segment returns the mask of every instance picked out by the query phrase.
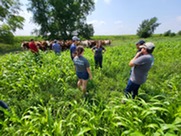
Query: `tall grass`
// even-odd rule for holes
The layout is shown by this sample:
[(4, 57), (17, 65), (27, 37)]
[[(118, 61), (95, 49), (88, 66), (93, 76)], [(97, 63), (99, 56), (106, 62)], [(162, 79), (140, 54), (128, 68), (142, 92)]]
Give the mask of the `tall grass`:
[[(145, 41), (153, 41), (156, 46), (154, 53), (155, 60), (154, 65), (150, 71), (148, 77), (147, 82), (141, 86), (138, 97), (135, 100), (124, 98), (124, 89), (127, 83), (129, 76), (130, 67), (128, 65), (129, 60), (135, 55), (136, 51), (134, 43), (138, 40), (137, 38), (117, 39), (112, 41), (112, 46), (106, 46), (106, 51), (103, 57), (103, 69), (94, 69), (94, 63), (93, 54), (90, 49), (86, 48), (84, 55), (90, 62), (93, 80), (88, 82), (88, 90), (89, 94), (86, 98), (76, 86), (77, 79), (72, 61), (70, 57), (69, 51), (62, 52), (58, 57), (54, 52), (40, 52), (40, 57), (42, 64), (36, 63), (33, 54), (27, 51), (14, 54), (11, 53), (1, 56), (0, 80), (0, 99), (5, 101), (9, 105), (10, 110), (5, 112), (5, 120), (0, 119), (0, 127), (1, 125), (0, 135), (5, 136), (18, 135), (22, 136), (29, 135), (53, 135), (58, 136), (71, 135), (111, 135), (121, 136), (136, 135), (145, 136), (156, 135), (160, 136), (169, 135), (181, 135), (181, 95), (180, 91), (181, 73), (180, 69), (181, 65), (179, 56), (181, 51), (181, 43), (178, 37), (173, 38), (167, 38), (154, 37)], [(123, 99), (125, 103), (120, 103)]]

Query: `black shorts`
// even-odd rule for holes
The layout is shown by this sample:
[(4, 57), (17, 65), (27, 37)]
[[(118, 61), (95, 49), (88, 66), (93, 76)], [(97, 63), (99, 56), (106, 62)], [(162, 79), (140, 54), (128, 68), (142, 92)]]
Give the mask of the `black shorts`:
[(88, 72), (76, 72), (76, 74), (79, 79), (88, 80), (89, 79), (89, 75)]

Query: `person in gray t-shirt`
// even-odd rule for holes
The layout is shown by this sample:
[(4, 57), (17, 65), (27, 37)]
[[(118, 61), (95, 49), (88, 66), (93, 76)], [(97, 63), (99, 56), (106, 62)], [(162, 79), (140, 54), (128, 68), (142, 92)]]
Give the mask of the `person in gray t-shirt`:
[(137, 53), (135, 57), (129, 62), (129, 66), (132, 67), (131, 75), (130, 76), (127, 86), (125, 90), (126, 96), (128, 93), (132, 93), (132, 98), (134, 99), (137, 94), (138, 96), (138, 90), (141, 84), (144, 84), (142, 83), (146, 82), (148, 72), (152, 66), (154, 61), (154, 57), (153, 57), (152, 53), (155, 47), (153, 43), (149, 42), (148, 42), (143, 45), (140, 46), (141, 50), (141, 51)]
[(87, 83), (89, 78), (92, 79), (92, 75), (90, 70), (90, 66), (88, 60), (84, 57), (83, 56), (84, 48), (82, 46), (78, 46), (76, 49), (76, 55), (73, 60), (75, 66), (76, 72), (77, 78), (78, 76), (78, 80), (77, 84), (78, 88), (80, 88), (83, 92), (85, 95), (86, 91)]

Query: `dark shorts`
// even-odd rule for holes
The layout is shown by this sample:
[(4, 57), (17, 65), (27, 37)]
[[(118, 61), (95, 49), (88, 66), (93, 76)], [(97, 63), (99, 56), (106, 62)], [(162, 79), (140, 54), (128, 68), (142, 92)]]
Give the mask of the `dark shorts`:
[(79, 79), (88, 80), (89, 79), (89, 75), (88, 72), (76, 72), (76, 74)]

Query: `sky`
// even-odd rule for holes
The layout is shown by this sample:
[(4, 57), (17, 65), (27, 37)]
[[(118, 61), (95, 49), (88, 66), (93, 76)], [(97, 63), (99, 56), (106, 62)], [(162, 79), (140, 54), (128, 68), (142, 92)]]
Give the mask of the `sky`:
[[(180, 6), (181, 4), (181, 0), (94, 0), (95, 2), (95, 10), (88, 16), (87, 17), (87, 23), (89, 24), (93, 24), (94, 30), (94, 35), (125, 35), (136, 34), (137, 30), (139, 26), (142, 22), (143, 20), (150, 19), (156, 16), (158, 20), (157, 23), (161, 23), (156, 29), (154, 33), (156, 34), (160, 34), (165, 32), (169, 30), (176, 33), (181, 30), (181, 10)], [(32, 13), (27, 11), (27, 0), (20, 0), (20, 1), (24, 6), (21, 7), (23, 11), (21, 11), (21, 16), (23, 16), (26, 20), (24, 24), (23, 30), (17, 30), (14, 35), (32, 35), (31, 33), (33, 29), (39, 27), (34, 24), (33, 24), (31, 19), (32, 17)]]

